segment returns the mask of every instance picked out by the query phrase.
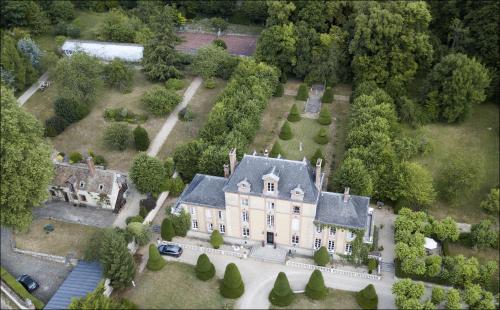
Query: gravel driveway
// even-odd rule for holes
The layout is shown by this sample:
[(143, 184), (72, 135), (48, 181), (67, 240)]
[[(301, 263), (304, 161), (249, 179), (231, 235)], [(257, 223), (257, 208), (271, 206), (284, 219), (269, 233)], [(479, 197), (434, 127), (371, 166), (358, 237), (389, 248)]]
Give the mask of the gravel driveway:
[(91, 207), (76, 207), (66, 202), (56, 201), (49, 201), (42, 205), (42, 207), (33, 208), (33, 213), (36, 218), (51, 218), (86, 225), (101, 227), (111, 227), (118, 215), (109, 210), (104, 210)]
[(11, 241), (10, 231), (1, 227), (1, 265), (15, 277), (25, 273), (33, 277), (41, 286), (32, 294), (34, 295), (45, 303), (51, 298), (70, 272), (71, 268), (59, 263), (52, 262), (45, 260), (36, 258), (26, 255), (13, 252), (10, 246), (10, 239)]

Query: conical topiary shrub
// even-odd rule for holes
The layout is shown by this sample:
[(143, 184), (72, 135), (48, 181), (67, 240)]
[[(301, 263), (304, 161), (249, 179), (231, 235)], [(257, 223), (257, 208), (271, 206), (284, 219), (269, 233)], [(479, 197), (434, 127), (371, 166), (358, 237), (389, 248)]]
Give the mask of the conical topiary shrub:
[(330, 261), (330, 256), (327, 250), (324, 246), (321, 246), (314, 254), (314, 260), (317, 265), (322, 266), (326, 266)]
[(285, 122), (282, 127), (279, 136), (282, 140), (289, 140), (293, 138), (293, 136), (290, 125), (288, 121), (285, 121)]
[(146, 266), (148, 270), (155, 271), (160, 270), (164, 267), (166, 263), (165, 261), (154, 244), (150, 244), (149, 249), (149, 256), (148, 261)]
[(362, 309), (377, 309), (378, 307), (378, 297), (376, 293), (376, 291), (373, 285), (369, 283), (369, 285), (365, 287), (365, 288), (358, 292), (357, 292), (355, 297), (357, 302)]
[(321, 110), (319, 114), (318, 122), (322, 125), (327, 125), (331, 124), (331, 115), (329, 110), (328, 107), (324, 106)]
[(296, 100), (305, 101), (307, 100), (308, 96), (308, 88), (306, 84), (301, 84), (298, 89), (297, 95), (295, 96)]
[(231, 263), (226, 266), (225, 274), (220, 287), (220, 292), (223, 297), (234, 299), (240, 297), (244, 292), (244, 284), (241, 278), (240, 272), (237, 267), (234, 263)]
[(175, 235), (175, 233), (172, 222), (170, 218), (166, 218), (162, 221), (161, 228), (161, 236), (163, 240), (171, 241), (172, 239)]
[(305, 292), (306, 296), (307, 296), (312, 299), (321, 299), (325, 297), (326, 296), (328, 292), (328, 288), (325, 286), (323, 277), (321, 271), (317, 270), (314, 270), (310, 277), (308, 284), (306, 286)]
[(297, 122), (301, 120), (301, 117), (298, 109), (296, 104), (293, 104), (289, 113), (287, 120), (291, 122)]
[(321, 97), (321, 102), (324, 103), (332, 103), (333, 101), (333, 91), (331, 87), (327, 87), (323, 94), (322, 99)]
[(215, 268), (213, 264), (210, 261), (207, 255), (206, 254), (202, 254), (198, 257), (197, 264), (195, 270), (197, 278), (203, 281), (206, 281), (212, 278), (215, 274)]
[(282, 149), (280, 143), (279, 145), (279, 141), (276, 141), (272, 148), (270, 153), (269, 156), (272, 157), (276, 158), (280, 153), (282, 157), (284, 157), (284, 153)]
[(282, 83), (278, 83), (278, 84), (274, 91), (273, 96), (276, 97), (282, 97), (284, 93), (284, 85)]
[(211, 235), (210, 240), (211, 245), (216, 249), (218, 249), (223, 243), (223, 239), (219, 231), (218, 230), (214, 230)]
[(289, 282), (285, 273), (284, 272), (280, 272), (277, 277), (276, 282), (275, 280), (274, 286), (269, 295), (269, 300), (273, 305), (282, 307), (287, 306), (291, 304), (295, 296), (293, 292), (290, 287)]
[(328, 142), (328, 137), (327, 132), (325, 128), (320, 128), (317, 135), (314, 138), (315, 142), (321, 145), (327, 144)]
[(311, 164), (315, 166), (317, 162), (317, 159), (321, 158), (322, 159), (322, 163), (321, 166), (324, 167), (325, 163), (325, 158), (320, 148), (318, 147), (313, 155), (310, 159)]

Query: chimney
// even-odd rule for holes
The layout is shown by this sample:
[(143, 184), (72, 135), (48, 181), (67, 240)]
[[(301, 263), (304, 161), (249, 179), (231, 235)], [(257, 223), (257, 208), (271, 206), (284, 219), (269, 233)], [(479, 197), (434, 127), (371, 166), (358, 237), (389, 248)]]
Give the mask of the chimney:
[(345, 187), (344, 195), (343, 199), (345, 204), (346, 203), (347, 203), (349, 199), (350, 196), (349, 193), (350, 188), (349, 187)]
[(230, 169), (230, 173), (229, 175), (233, 174), (235, 170), (237, 160), (236, 153), (236, 149), (234, 148), (232, 149), (231, 149), (229, 153)]
[(320, 190), (321, 192), (321, 171), (322, 159), (320, 158), (318, 158), (316, 164), (316, 177), (315, 184), (319, 192)]
[(264, 157), (268, 157), (269, 156), (269, 152), (267, 148), (264, 150)]
[(90, 175), (93, 176), (95, 175), (95, 167), (93, 159), (90, 155), (89, 157), (87, 157), (86, 161), (89, 169)]
[(224, 164), (223, 166), (224, 172), (224, 177), (227, 178), (229, 177), (229, 166), (228, 164)]

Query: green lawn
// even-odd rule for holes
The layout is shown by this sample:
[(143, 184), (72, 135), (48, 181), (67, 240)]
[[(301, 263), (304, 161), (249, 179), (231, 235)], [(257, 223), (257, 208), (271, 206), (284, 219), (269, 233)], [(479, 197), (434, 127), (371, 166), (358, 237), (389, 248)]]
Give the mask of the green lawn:
[[(303, 118), (298, 122), (290, 123), (294, 137), (290, 140), (283, 140), (279, 139), (279, 142), (285, 154), (284, 156), (288, 159), (297, 160), (301, 160), (305, 157), (309, 158), (313, 155), (317, 148), (320, 148), (325, 155), (327, 145), (320, 145), (315, 142), (314, 139), (321, 127), (329, 128), (327, 126), (323, 126), (318, 123), (316, 119), (311, 119)], [(302, 143), (302, 152), (300, 149), (300, 143)]]
[(107, 12), (97, 13), (99, 12), (85, 11), (77, 11), (75, 20), (72, 22), (79, 27), (81, 31), (79, 39), (88, 40), (96, 40), (99, 28), (106, 15), (108, 14)]
[(175, 262), (168, 262), (162, 270), (153, 272), (146, 269), (135, 278), (136, 287), (131, 288), (119, 293), (120, 297), (128, 299), (138, 305), (139, 309), (212, 309), (233, 308), (234, 300), (225, 299), (219, 293), (219, 280), (215, 277), (207, 282), (201, 281), (196, 278), (193, 266), (186, 264)]
[[(264, 28), (262, 25), (257, 25), (251, 24), (247, 25), (228, 23), (228, 28), (223, 32), (228, 33), (232, 33), (250, 35), (259, 35)], [(217, 30), (214, 29), (210, 22), (209, 18), (197, 18), (188, 21), (188, 22), (185, 26), (189, 29), (198, 30), (202, 30), (208, 32), (217, 33)]]
[(483, 104), (474, 107), (472, 115), (464, 122), (459, 124), (431, 124), (423, 127), (424, 135), (429, 139), (433, 149), (432, 153), (418, 159), (432, 174), (435, 180), (441, 172), (441, 168), (450, 154), (459, 153), (480, 163), (482, 178), (480, 182), (480, 189), (469, 197), (463, 197), (455, 204), (438, 201), (429, 209), (430, 214), (438, 218), (443, 218), (451, 215), (456, 221), (471, 223), (476, 223), (489, 216), (481, 210), (479, 205), (491, 188), (499, 184), (499, 110), (498, 105), (490, 104)]
[(355, 299), (355, 292), (344, 291), (340, 290), (333, 289), (329, 289), (329, 293), (325, 299), (321, 300), (315, 300), (309, 299), (304, 293), (296, 294), (295, 299), (292, 304), (287, 307), (279, 307), (271, 305), (270, 309), (361, 309), (357, 303)]

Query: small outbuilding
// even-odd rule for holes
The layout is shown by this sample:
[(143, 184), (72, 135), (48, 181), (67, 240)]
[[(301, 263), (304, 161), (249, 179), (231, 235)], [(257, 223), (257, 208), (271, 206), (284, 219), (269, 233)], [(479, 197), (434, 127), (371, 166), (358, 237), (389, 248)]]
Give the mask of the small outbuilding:
[(425, 242), (424, 247), (425, 249), (427, 254), (430, 255), (438, 253), (439, 249), (439, 247), (438, 242), (431, 238), (425, 237), (424, 240)]
[(71, 56), (74, 52), (83, 52), (104, 61), (111, 61), (114, 59), (119, 59), (128, 62), (138, 62), (142, 61), (144, 47), (139, 44), (125, 43), (105, 42), (81, 40), (66, 40), (61, 48), (62, 52), (67, 56)]

